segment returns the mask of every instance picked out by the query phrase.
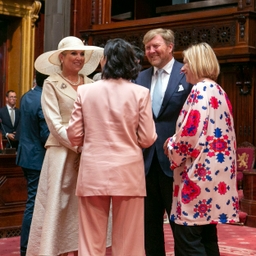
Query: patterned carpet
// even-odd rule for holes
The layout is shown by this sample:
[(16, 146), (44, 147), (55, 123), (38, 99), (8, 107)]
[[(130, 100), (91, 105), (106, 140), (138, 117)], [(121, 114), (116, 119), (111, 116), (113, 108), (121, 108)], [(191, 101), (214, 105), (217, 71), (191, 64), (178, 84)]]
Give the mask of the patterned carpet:
[[(246, 227), (248, 226), (230, 225), (218, 225), (218, 229), (219, 243), (220, 248), (221, 256), (256, 256), (256, 228)], [(19, 237), (13, 237), (9, 238), (4, 238), (0, 239), (0, 256), (10, 256), (19, 255)], [(173, 249), (173, 242), (172, 235), (168, 222), (165, 226), (166, 249), (167, 255), (165, 256), (174, 256)], [(111, 256), (111, 248), (107, 248), (106, 256)]]

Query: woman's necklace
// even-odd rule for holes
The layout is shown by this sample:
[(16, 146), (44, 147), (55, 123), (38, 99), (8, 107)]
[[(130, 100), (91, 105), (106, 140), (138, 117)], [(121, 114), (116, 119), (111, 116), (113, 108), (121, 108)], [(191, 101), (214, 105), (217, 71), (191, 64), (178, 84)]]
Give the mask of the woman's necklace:
[(66, 81), (73, 86), (78, 86), (79, 85), (81, 80), (80, 75), (78, 75), (78, 79), (77, 82), (73, 82), (71, 81), (62, 74), (59, 75)]

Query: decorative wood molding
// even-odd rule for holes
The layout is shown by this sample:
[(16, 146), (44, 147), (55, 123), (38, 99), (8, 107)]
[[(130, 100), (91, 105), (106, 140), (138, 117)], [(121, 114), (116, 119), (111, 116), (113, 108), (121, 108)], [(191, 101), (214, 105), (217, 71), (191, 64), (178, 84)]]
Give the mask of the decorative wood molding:
[[(22, 17), (26, 15), (31, 6), (30, 4), (31, 4), (35, 1), (24, 1), (20, 0), (22, 1), (18, 1), (19, 3), (12, 1), (0, 1), (0, 14), (9, 16)], [(32, 3), (27, 3), (30, 2)]]
[(238, 16), (239, 29), (240, 33), (240, 37), (243, 38), (245, 37), (245, 28), (246, 18), (245, 16), (241, 14), (241, 15)]
[(245, 96), (251, 94), (252, 84), (252, 79), (253, 75), (252, 73), (252, 69), (250, 66), (244, 65), (241, 65), (237, 66), (236, 75), (237, 73), (237, 79), (236, 86), (238, 87), (240, 94), (241, 95)]
[[(11, 45), (6, 57), (12, 56), (12, 49), (15, 49), (20, 52), (15, 60), (16, 64), (21, 69), (17, 70), (17, 67), (10, 66), (7, 75), (12, 78), (8, 80), (7, 88), (11, 86), (17, 92), (18, 96), (20, 96), (30, 89), (33, 83), (34, 65), (34, 45), (35, 23), (38, 18), (38, 16), (41, 6), (41, 1), (26, 0), (14, 1), (8, 0), (4, 2), (0, 1), (0, 14), (7, 17), (16, 17), (15, 21), (19, 27), (16, 31), (22, 31), (16, 33), (16, 40), (12, 40), (12, 35), (10, 35), (10, 43)], [(12, 24), (12, 19), (7, 19), (9, 24)], [(14, 77), (13, 74), (17, 74)]]
[(32, 27), (34, 27), (36, 22), (39, 17), (39, 13), (42, 6), (41, 2), (39, 1), (35, 1), (32, 6), (32, 8), (30, 14), (32, 23)]
[(34, 58), (35, 36), (35, 23), (39, 16), (38, 15), (41, 7), (41, 3), (38, 1), (34, 1), (28, 10), (28, 12), (23, 16), (22, 21), (21, 30), (22, 28), (22, 45), (21, 50), (22, 48), (21, 55), (21, 85), (20, 83), (21, 94), (23, 94), (30, 89), (33, 83), (34, 71)]
[(242, 10), (243, 8), (243, 0), (238, 0), (238, 9)]
[[(224, 23), (215, 23), (215, 25), (207, 25), (195, 24), (191, 26), (181, 26), (177, 27), (174, 25), (169, 27), (174, 31), (175, 35), (175, 50), (181, 51), (192, 43), (203, 42), (208, 42), (212, 47), (234, 46), (236, 37), (236, 24), (235, 20)], [(121, 37), (131, 43), (143, 48), (142, 41), (143, 36), (147, 30), (142, 31), (132, 32), (123, 31), (125, 32), (118, 31), (118, 37)], [(93, 36), (93, 45), (105, 45), (108, 39), (117, 37), (116, 33), (110, 33), (107, 35), (103, 35), (101, 34)], [(90, 33), (83, 33), (82, 36), (84, 38), (90, 36)], [(164, 26), (167, 28), (170, 26)]]
[(91, 15), (91, 24), (95, 24), (96, 22), (96, 0), (92, 0), (92, 4)]

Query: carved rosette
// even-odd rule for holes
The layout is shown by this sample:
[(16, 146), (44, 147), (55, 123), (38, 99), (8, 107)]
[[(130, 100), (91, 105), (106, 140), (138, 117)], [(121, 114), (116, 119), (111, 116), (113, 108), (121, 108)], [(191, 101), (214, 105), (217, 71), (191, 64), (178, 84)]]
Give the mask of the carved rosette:
[(235, 45), (235, 22), (226, 24), (222, 24), (211, 26), (206, 26), (202, 27), (198, 26), (193, 27), (189, 27), (185, 29), (184, 28), (180, 28), (174, 29), (176, 45), (176, 50), (181, 50), (185, 48), (183, 47), (187, 47), (191, 44), (202, 42), (206, 42), (212, 46), (214, 47), (217, 46), (231, 46)]

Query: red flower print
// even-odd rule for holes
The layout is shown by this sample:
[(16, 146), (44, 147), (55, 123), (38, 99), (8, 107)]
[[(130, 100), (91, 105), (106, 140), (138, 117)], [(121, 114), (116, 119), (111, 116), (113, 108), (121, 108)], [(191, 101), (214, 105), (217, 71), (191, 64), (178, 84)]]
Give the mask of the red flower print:
[(179, 188), (178, 184), (177, 186), (176, 184), (174, 188), (174, 192), (173, 196), (176, 197), (178, 196)]
[(198, 202), (198, 204), (196, 204), (194, 210), (195, 214), (194, 216), (195, 218), (199, 216), (199, 217), (203, 218), (201, 217), (206, 217), (211, 210), (212, 204), (211, 206), (211, 201), (213, 200), (207, 200), (203, 199)]
[(209, 171), (209, 167), (206, 168), (204, 164), (199, 163), (199, 164), (196, 165), (195, 176), (196, 178), (197, 176), (198, 180), (206, 181), (204, 180), (208, 179), (206, 180), (211, 180), (210, 173), (211, 175), (211, 171)]
[(221, 152), (225, 151), (225, 150), (227, 147), (227, 142), (223, 139), (227, 139), (226, 138), (222, 139), (218, 138), (219, 139), (214, 139), (212, 143), (210, 145), (211, 149), (215, 152)]
[(190, 156), (191, 154), (191, 157), (196, 158), (197, 158), (200, 153), (200, 151), (196, 149), (195, 149), (191, 152)]
[(218, 185), (218, 190), (219, 194), (223, 195), (226, 194), (227, 190), (227, 186), (225, 182), (220, 182)]
[(224, 134), (223, 136), (222, 130), (220, 128), (216, 128), (214, 131), (215, 138), (214, 136), (207, 136), (206, 141), (207, 146), (207, 150), (204, 152), (207, 152), (207, 156), (211, 157), (216, 156), (218, 162), (222, 162), (221, 163), (225, 161), (225, 156), (229, 156), (230, 154), (230, 145), (229, 147), (230, 141), (228, 135)]
[(212, 136), (207, 136), (206, 140), (208, 141), (212, 141), (214, 137)]
[(184, 127), (181, 136), (194, 136), (196, 134), (197, 130), (200, 120), (200, 112), (197, 110), (192, 110), (189, 114), (186, 125)]
[(184, 183), (182, 190), (182, 201), (185, 205), (186, 204), (195, 199), (200, 194), (201, 190), (199, 186), (194, 182), (193, 182), (187, 178), (189, 177), (187, 177)]
[(208, 123), (209, 122), (208, 118), (204, 121), (203, 128), (203, 134), (206, 134), (207, 133)]
[(179, 218), (180, 220), (181, 212), (181, 205), (179, 201), (177, 204), (176, 211), (178, 220)]
[(190, 145), (180, 144), (181, 143), (178, 144), (179, 150), (177, 151), (183, 154), (187, 154), (188, 152), (188, 146)]
[(210, 105), (211, 105), (213, 109), (217, 109), (219, 107), (219, 103), (217, 98), (215, 97), (211, 97), (210, 100)]
[(183, 155), (184, 156), (190, 155), (190, 154), (193, 150), (190, 143), (189, 145), (188, 142), (180, 141), (182, 142), (177, 142), (176, 146), (174, 143), (173, 148), (174, 151), (175, 149), (175, 152), (181, 156)]
[(200, 92), (195, 90), (192, 90), (188, 98), (188, 103), (197, 103), (198, 101), (198, 96)]

